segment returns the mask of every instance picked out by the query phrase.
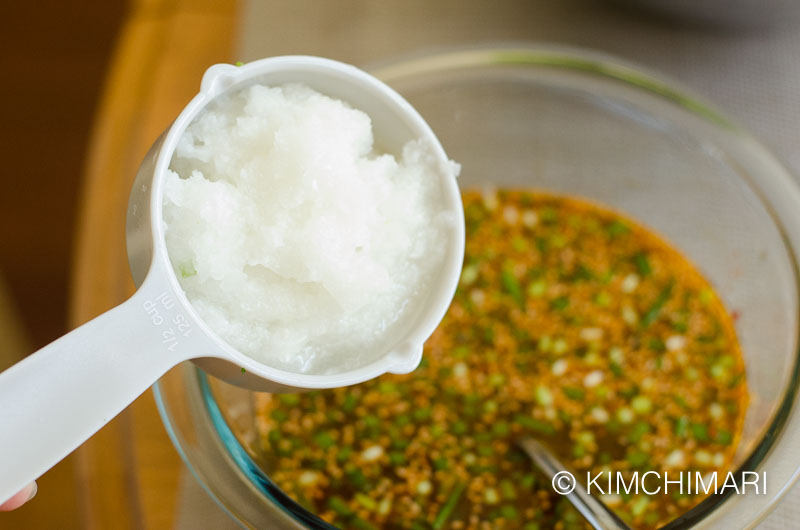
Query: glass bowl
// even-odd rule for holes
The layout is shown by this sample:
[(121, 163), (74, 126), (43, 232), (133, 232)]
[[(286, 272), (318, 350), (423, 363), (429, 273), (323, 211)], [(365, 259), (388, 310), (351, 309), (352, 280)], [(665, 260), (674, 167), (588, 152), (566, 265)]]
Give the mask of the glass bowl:
[[(537, 46), (493, 49), (469, 49), (411, 58), (377, 66), (371, 70), (406, 97), (433, 127), (450, 156), (462, 164), (461, 187), (531, 187), (593, 199), (630, 215), (665, 236), (701, 269), (717, 290), (727, 307), (738, 314), (736, 328), (744, 353), (751, 398), (735, 463), (740, 469), (767, 472), (768, 494), (712, 495), (674, 521), (668, 527), (750, 527), (762, 518), (796, 479), (800, 463), (800, 420), (794, 412), (798, 377), (798, 257), (800, 250), (800, 192), (783, 167), (756, 141), (717, 111), (661, 78), (604, 55), (561, 48)], [(158, 406), (170, 436), (192, 472), (213, 498), (235, 519), (245, 526), (265, 528), (333, 528), (289, 499), (254, 462), (259, 451), (253, 421), (252, 394), (207, 377), (190, 362), (171, 371), (154, 386)]]

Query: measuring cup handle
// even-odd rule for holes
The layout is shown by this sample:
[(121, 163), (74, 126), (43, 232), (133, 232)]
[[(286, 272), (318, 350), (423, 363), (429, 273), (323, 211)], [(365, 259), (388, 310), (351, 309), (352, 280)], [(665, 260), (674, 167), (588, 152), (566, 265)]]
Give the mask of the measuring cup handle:
[(169, 369), (183, 360), (204, 355), (209, 346), (199, 329), (195, 329), (175, 298), (165, 275), (151, 273), (141, 287), (130, 299), (46, 346), (0, 374), (0, 505), (66, 456), (113, 418)]

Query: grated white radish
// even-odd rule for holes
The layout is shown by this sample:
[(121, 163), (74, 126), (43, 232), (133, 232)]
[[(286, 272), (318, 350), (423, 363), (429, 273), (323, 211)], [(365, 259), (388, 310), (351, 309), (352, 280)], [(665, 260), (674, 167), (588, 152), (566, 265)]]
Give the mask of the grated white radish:
[(399, 158), (374, 152), (370, 118), (364, 113), (297, 83), (278, 87), (251, 86), (213, 103), (189, 126), (178, 144), (165, 185), (163, 214), (167, 247), (172, 265), (190, 302), (211, 329), (240, 351), (269, 366), (300, 373), (330, 373), (353, 369), (376, 359), (423, 297), (444, 259), (444, 230), (451, 219), (441, 212), (440, 171), (459, 173), (457, 163), (442, 169), (422, 141), (408, 142)]

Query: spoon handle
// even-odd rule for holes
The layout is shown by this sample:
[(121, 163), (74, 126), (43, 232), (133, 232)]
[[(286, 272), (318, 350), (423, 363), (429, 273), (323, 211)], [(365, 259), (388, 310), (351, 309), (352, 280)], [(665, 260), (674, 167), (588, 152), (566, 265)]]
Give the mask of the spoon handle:
[(65, 457), (131, 403), (171, 367), (197, 353), (199, 342), (194, 339), (189, 321), (172, 298), (172, 291), (162, 276), (150, 275), (139, 290), (127, 301), (90, 321), (41, 349), (0, 374), (0, 503), (5, 501)]
[[(581, 483), (575, 480), (573, 475), (574, 490), (564, 495), (584, 517), (589, 524), (596, 530), (630, 530), (630, 527), (615, 514), (603, 503), (589, 494)], [(551, 481), (557, 474), (565, 472), (564, 467), (544, 446), (534, 439), (528, 438), (520, 441), (519, 445)]]

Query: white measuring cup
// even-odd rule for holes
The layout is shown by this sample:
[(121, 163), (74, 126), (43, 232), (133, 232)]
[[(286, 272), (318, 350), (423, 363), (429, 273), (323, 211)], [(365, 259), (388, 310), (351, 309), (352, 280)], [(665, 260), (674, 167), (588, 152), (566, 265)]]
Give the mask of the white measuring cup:
[[(4, 502), (75, 449), (133, 401), (170, 368), (185, 360), (193, 360), (212, 375), (254, 390), (281, 392), (348, 386), (388, 373), (407, 373), (419, 365), (423, 345), (447, 311), (459, 279), (464, 249), (463, 207), (456, 181), (445, 168), (449, 161), (438, 139), (415, 109), (387, 85), (353, 66), (322, 58), (299, 56), (267, 58), (240, 66), (221, 64), (210, 67), (202, 79), (200, 91), (149, 151), (138, 172), (130, 197), (127, 221), (127, 249), (133, 277), (138, 288), (131, 298), (45, 347), (0, 374), (0, 503)], [(429, 144), (439, 163), (443, 208), (452, 214), (444, 262), (418, 312), (408, 317), (402, 339), (387, 346), (385, 354), (366, 366), (337, 374), (311, 375), (286, 372), (263, 364), (235, 350), (206, 326), (189, 303), (175, 276), (167, 254), (162, 217), (162, 189), (164, 178), (180, 136), (193, 119), (217, 96), (256, 83), (275, 85), (299, 81), (322, 93), (347, 102), (367, 113), (372, 119), (376, 145), (384, 151), (398, 155), (404, 143), (417, 138)]]

